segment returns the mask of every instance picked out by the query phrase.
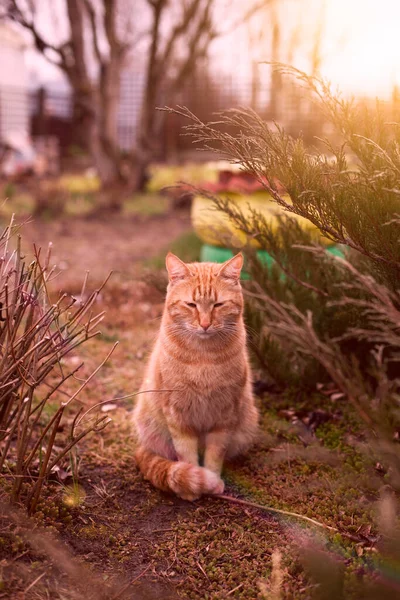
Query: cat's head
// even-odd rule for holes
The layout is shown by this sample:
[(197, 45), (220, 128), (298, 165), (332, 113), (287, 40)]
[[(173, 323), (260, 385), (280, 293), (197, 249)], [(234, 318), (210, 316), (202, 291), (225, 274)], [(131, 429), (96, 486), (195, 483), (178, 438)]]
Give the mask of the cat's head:
[(169, 277), (169, 282), (166, 300), (166, 310), (169, 317), (169, 326), (178, 334), (194, 336), (199, 339), (209, 340), (213, 338), (225, 339), (236, 333), (238, 324), (241, 320), (243, 309), (243, 299), (240, 281), (240, 275), (243, 264), (243, 254), (238, 254), (223, 264), (211, 263), (185, 263), (170, 252), (166, 258), (166, 265)]

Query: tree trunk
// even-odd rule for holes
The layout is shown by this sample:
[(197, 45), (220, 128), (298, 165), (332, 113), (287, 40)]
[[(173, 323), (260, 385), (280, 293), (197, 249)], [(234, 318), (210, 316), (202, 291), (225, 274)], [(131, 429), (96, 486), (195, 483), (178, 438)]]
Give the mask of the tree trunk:
[(84, 90), (75, 88), (75, 98), (76, 108), (80, 115), (80, 139), (85, 140), (85, 144), (91, 156), (101, 182), (101, 186), (105, 188), (110, 188), (121, 183), (121, 177), (119, 159), (119, 153), (115, 135), (111, 136), (108, 135), (109, 131), (104, 126), (104, 122), (108, 119), (111, 121), (115, 118), (112, 112), (116, 113), (118, 105), (114, 105), (103, 107), (93, 90)]
[(85, 139), (103, 188), (107, 190), (121, 185), (122, 177), (120, 167), (120, 153), (117, 138), (117, 118), (122, 61), (117, 56), (113, 56), (109, 63), (101, 64), (99, 78), (101, 84), (96, 87), (92, 81), (87, 70), (84, 41), (84, 28), (83, 5), (77, 0), (68, 0), (67, 4), (69, 20), (71, 29), (71, 45), (74, 57), (74, 68), (66, 68), (66, 72), (75, 93), (75, 100), (81, 116), (81, 136)]
[(94, 159), (95, 167), (103, 189), (110, 189), (114, 187), (120, 186), (123, 181), (119, 167), (119, 161), (116, 161), (114, 156), (110, 155), (108, 148), (106, 148), (107, 144), (103, 138), (96, 134), (98, 133), (94, 131), (92, 132), (91, 147), (91, 153)]
[(119, 147), (118, 134), (118, 111), (120, 96), (120, 79), (121, 65), (117, 64), (113, 61), (108, 66), (103, 66), (100, 81), (99, 117), (98, 122), (100, 151), (102, 155), (99, 159), (99, 165), (104, 171), (104, 176), (99, 174), (106, 187), (110, 184), (122, 184), (126, 179), (123, 175), (121, 167), (121, 152)]
[(166, 5), (162, 0), (153, 5), (153, 18), (151, 36), (151, 41), (146, 74), (146, 80), (141, 110), (140, 127), (138, 135), (137, 147), (134, 153), (134, 164), (132, 165), (131, 184), (135, 191), (143, 191), (148, 179), (148, 168), (153, 156), (154, 148), (155, 105), (156, 105), (158, 91), (163, 74), (160, 68), (158, 53), (159, 49), (161, 16)]

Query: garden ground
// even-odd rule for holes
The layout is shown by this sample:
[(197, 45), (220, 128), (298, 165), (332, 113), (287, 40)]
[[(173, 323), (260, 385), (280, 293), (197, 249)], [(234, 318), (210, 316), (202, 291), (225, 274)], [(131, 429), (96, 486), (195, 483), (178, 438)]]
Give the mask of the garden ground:
[[(54, 242), (53, 260), (61, 271), (53, 283), (54, 293), (61, 289), (78, 295), (85, 270), (91, 270), (89, 285), (98, 285), (112, 269), (114, 273), (98, 301), (98, 309), (107, 311), (101, 334), (67, 358), (70, 366), (86, 362), (78, 377), (85, 377), (98, 366), (118, 339), (120, 344), (94, 380), (87, 385), (79, 400), (86, 408), (104, 400), (112, 421), (105, 430), (85, 440), (63, 468), (56, 481), (50, 484), (35, 516), (31, 521), (7, 509), (0, 523), (0, 598), (68, 600), (81, 598), (128, 599), (215, 599), (230, 598), (311, 599), (316, 584), (305, 574), (304, 549), (318, 542), (335, 556), (336, 570), (344, 570), (346, 593), (354, 598), (376, 554), (377, 518), (374, 502), (385, 482), (385, 468), (378, 466), (365, 444), (363, 433), (346, 401), (331, 390), (305, 395), (265, 392), (259, 400), (262, 417), (262, 433), (256, 446), (247, 457), (225, 467), (226, 494), (307, 516), (339, 530), (332, 533), (297, 520), (207, 497), (191, 504), (153, 489), (140, 475), (132, 458), (134, 444), (129, 420), (146, 359), (155, 338), (162, 310), (164, 277), (160, 270), (165, 252), (172, 248), (186, 260), (195, 259), (199, 244), (191, 233), (188, 213), (166, 210), (155, 215), (134, 215), (104, 219), (70, 217), (57, 221), (28, 223), (24, 228), (25, 247), (34, 241), (44, 247), (50, 241)], [(313, 542), (305, 533), (313, 531)]]

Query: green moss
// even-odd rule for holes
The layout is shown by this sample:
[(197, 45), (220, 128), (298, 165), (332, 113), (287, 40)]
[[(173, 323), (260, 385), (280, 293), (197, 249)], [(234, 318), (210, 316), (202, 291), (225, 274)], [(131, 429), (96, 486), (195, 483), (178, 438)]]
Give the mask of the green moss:
[(150, 180), (147, 186), (148, 192), (157, 192), (168, 186), (174, 186), (180, 181), (186, 181), (195, 185), (207, 181), (217, 181), (217, 169), (205, 163), (188, 163), (186, 164), (177, 166), (173, 165), (161, 165), (155, 164), (150, 166)]
[(102, 339), (106, 342), (111, 343), (115, 343), (117, 340), (118, 342), (120, 337), (119, 334), (120, 333), (108, 331), (110, 332), (108, 332), (104, 330), (101, 335)]
[(59, 178), (59, 182), (61, 187), (67, 191), (73, 194), (83, 194), (91, 192), (98, 192), (100, 189), (100, 182), (99, 178), (95, 175), (66, 174)]
[(108, 532), (108, 528), (101, 524), (94, 524), (83, 527), (79, 530), (79, 535), (85, 538), (94, 539), (101, 537)]
[(129, 215), (145, 216), (145, 217), (161, 215), (165, 214), (169, 209), (170, 204), (168, 197), (155, 193), (151, 194), (147, 193), (148, 194), (137, 194), (125, 200), (123, 207), (123, 213)]
[(334, 424), (330, 423), (324, 423), (319, 426), (316, 430), (316, 434), (319, 439), (323, 442), (325, 446), (333, 450), (344, 446), (342, 441), (343, 433), (342, 429)]
[(201, 240), (197, 236), (194, 232), (190, 231), (181, 235), (172, 242), (170, 246), (170, 251), (180, 257), (182, 261), (189, 262), (197, 262), (200, 258), (200, 251), (202, 244)]
[[(33, 195), (28, 192), (24, 192), (19, 190), (15, 187), (12, 197), (12, 199), (0, 189), (0, 196), (2, 199), (0, 206), (0, 216), (7, 220), (11, 217), (12, 214), (23, 215), (32, 214), (34, 211), (35, 203)], [(4, 198), (9, 198), (9, 201), (3, 202)]]
[(96, 194), (92, 192), (88, 192), (84, 193), (77, 191), (79, 192), (71, 192), (67, 201), (65, 207), (64, 211), (66, 216), (74, 217), (85, 216), (89, 215), (96, 207)]
[(201, 241), (194, 232), (190, 231), (179, 236), (179, 237), (172, 241), (168, 248), (165, 248), (161, 254), (145, 262), (145, 266), (155, 269), (165, 269), (165, 255), (169, 250), (178, 256), (185, 262), (195, 262), (200, 260), (200, 252), (202, 245)]

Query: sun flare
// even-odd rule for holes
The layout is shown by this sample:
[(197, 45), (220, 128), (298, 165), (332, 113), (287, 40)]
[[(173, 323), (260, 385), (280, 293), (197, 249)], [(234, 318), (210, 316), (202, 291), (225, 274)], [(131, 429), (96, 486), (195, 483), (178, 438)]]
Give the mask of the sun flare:
[(329, 0), (326, 7), (326, 34), (324, 38), (321, 72), (346, 92), (358, 94), (386, 97), (390, 96), (395, 85), (400, 86), (400, 46), (399, 42), (400, 4), (397, 0), (382, 0), (378, 3), (374, 0)]

